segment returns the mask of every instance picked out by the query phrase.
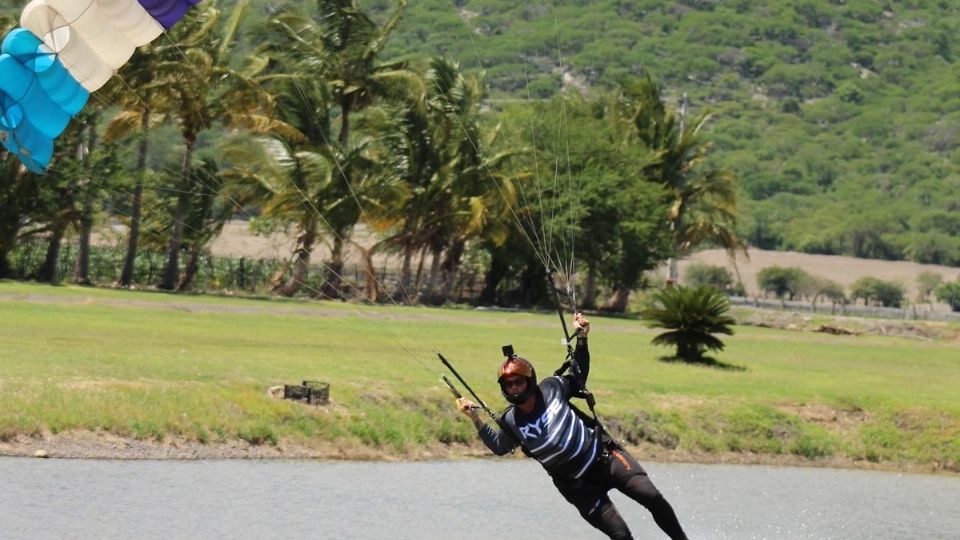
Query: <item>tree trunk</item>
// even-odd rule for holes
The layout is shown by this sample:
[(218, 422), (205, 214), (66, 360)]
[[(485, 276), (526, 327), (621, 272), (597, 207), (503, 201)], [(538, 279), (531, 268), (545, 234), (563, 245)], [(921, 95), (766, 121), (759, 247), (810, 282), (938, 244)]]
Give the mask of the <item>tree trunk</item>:
[(452, 300), (452, 296), (453, 290), (456, 284), (456, 280), (462, 257), (465, 250), (465, 241), (458, 240), (446, 251), (446, 255), (441, 266), (442, 280), (442, 286), (439, 300), (442, 302)]
[(11, 270), (8, 256), (9, 250), (1, 245), (0, 248), (0, 279), (11, 277)]
[(331, 251), (330, 261), (328, 261), (325, 281), (321, 289), (321, 295), (329, 299), (341, 299), (343, 295), (341, 290), (343, 285), (343, 281), (342, 276), (344, 263), (343, 258), (343, 252), (345, 244), (343, 235), (335, 234)]
[(395, 293), (394, 297), (399, 299), (405, 303), (411, 303), (412, 299), (410, 293), (411, 289), (412, 267), (412, 260), (415, 248), (411, 243), (405, 241), (403, 248), (403, 258), (400, 279), (398, 289)]
[(0, 279), (13, 277), (13, 269), (10, 265), (9, 253), (16, 247), (19, 228), (19, 208), (15, 208), (15, 203), (16, 199), (10, 200), (5, 198), (0, 204)]
[(496, 305), (498, 301), (497, 296), (497, 290), (500, 283), (507, 274), (509, 270), (509, 260), (502, 254), (501, 250), (494, 249), (491, 254), (491, 261), (490, 266), (484, 277), (484, 287), (479, 296), (478, 304), (483, 306)]
[(366, 299), (372, 303), (376, 303), (379, 297), (380, 288), (376, 275), (376, 271), (373, 262), (374, 249), (365, 249), (358, 246), (361, 251), (366, 279)]
[(62, 242), (68, 223), (65, 219), (55, 224), (47, 249), (45, 260), (37, 274), (37, 281), (51, 283), (58, 283), (60, 277), (58, 274), (59, 258)]
[(89, 196), (83, 206), (82, 213), (80, 217), (80, 224), (77, 261), (75, 266), (73, 279), (76, 284), (83, 285), (93, 285), (89, 275), (89, 266), (90, 244), (93, 222), (93, 206)]
[(545, 267), (539, 263), (529, 262), (520, 273), (519, 280), (519, 290), (520, 296), (517, 300), (522, 306), (535, 306), (540, 305), (555, 306), (555, 297), (553, 291), (554, 284), (548, 275)]
[(588, 267), (584, 289), (584, 293), (581, 302), (581, 309), (590, 310), (596, 309), (596, 302), (598, 291), (597, 283), (598, 279), (596, 268)]
[(181, 189), (178, 195), (174, 219), (174, 227), (167, 256), (167, 262), (162, 281), (158, 288), (166, 290), (174, 290), (179, 281), (179, 257), (183, 240), (185, 225), (185, 221), (188, 210), (192, 186), (190, 181), (193, 150), (195, 143), (195, 136), (189, 133), (185, 137), (185, 146), (181, 171)]
[(350, 128), (350, 115), (352, 107), (349, 96), (341, 96), (341, 128), (338, 139), (339, 143), (341, 147), (341, 151), (345, 154), (347, 153), (347, 146), (349, 142)]
[(177, 289), (178, 292), (182, 292), (188, 290), (198, 270), (199, 257), (202, 251), (197, 247), (190, 248), (189, 258), (182, 277), (178, 284)]
[(294, 256), (292, 264), (292, 273), (289, 279), (281, 286), (273, 288), (275, 293), (284, 296), (291, 297), (297, 293), (307, 278), (310, 259), (317, 235), (315, 226), (311, 225), (305, 225), (305, 229), (298, 239), (298, 244)]
[[(83, 204), (79, 220), (79, 231), (78, 254), (73, 277), (75, 283), (82, 285), (92, 285), (89, 275), (90, 239), (92, 230), (94, 209), (91, 197), (87, 196)], [(82, 162), (84, 171), (87, 176), (84, 183), (90, 185), (90, 156), (97, 144), (96, 120), (93, 120), (84, 130), (87, 137), (86, 149), (82, 143), (78, 149), (79, 158)]]
[(432, 257), (431, 264), (426, 283), (420, 295), (422, 303), (430, 305), (436, 305), (438, 300), (436, 290), (437, 286), (437, 282), (440, 276), (442, 257), (442, 247), (434, 247), (430, 249)]
[(631, 290), (626, 288), (619, 288), (614, 290), (613, 294), (604, 305), (601, 309), (606, 312), (617, 313), (625, 313), (627, 309)]
[(146, 176), (149, 144), (150, 109), (145, 109), (141, 120), (142, 130), (142, 137), (139, 144), (138, 151), (136, 181), (133, 194), (127, 250), (121, 275), (118, 285), (124, 288), (129, 288), (133, 283), (138, 246), (142, 207), (142, 199), (145, 176)]
[[(425, 246), (421, 249), (417, 272), (413, 290), (420, 291), (425, 259), (429, 247)], [(419, 294), (415, 297), (411, 296), (408, 300), (410, 304), (416, 303), (419, 299)]]

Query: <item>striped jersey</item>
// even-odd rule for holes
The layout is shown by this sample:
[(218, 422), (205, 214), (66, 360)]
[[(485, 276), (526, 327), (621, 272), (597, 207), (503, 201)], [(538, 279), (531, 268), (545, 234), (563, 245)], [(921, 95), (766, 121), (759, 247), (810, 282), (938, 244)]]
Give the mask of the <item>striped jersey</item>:
[(531, 413), (524, 414), (515, 407), (508, 409), (501, 418), (500, 425), (506, 429), (496, 430), (486, 425), (480, 431), (481, 440), (496, 454), (503, 455), (520, 445), (546, 469), (552, 476), (577, 479), (583, 476), (595, 461), (600, 451), (598, 439), (594, 431), (573, 409), (568, 401), (575, 388), (576, 381), (570, 376), (553, 376), (539, 382), (535, 408)]

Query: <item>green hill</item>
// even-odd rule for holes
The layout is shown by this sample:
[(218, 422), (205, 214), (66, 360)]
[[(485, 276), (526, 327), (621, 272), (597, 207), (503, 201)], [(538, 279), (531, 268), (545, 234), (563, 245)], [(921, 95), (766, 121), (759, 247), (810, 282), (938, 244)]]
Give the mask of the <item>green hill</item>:
[[(960, 26), (960, 4), (943, 0), (884, 2), (872, 0), (671, 0), (532, 2), (497, 0), (419, 0), (411, 3), (387, 51), (395, 56), (445, 55), (486, 74), (494, 98), (544, 99), (569, 84), (592, 92), (649, 70), (679, 107), (680, 95), (688, 94), (691, 114), (707, 108), (716, 113), (709, 136), (715, 141), (715, 162), (735, 170), (741, 178), (744, 214), (743, 231), (752, 245), (761, 248), (960, 265), (960, 136), (955, 101), (960, 94), (955, 67), (960, 48), (955, 28)], [(384, 15), (394, 4), (386, 0), (361, 0), (362, 6)], [(269, 3), (260, 2), (261, 16)]]

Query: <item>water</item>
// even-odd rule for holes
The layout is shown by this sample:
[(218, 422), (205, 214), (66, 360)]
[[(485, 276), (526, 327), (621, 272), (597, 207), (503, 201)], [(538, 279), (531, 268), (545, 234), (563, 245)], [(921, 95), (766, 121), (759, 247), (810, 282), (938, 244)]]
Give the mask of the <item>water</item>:
[[(107, 461), (0, 458), (0, 539), (155, 539), (269, 538), (450, 540), (519, 539), (527, 540), (602, 539), (554, 489), (548, 477), (535, 462), (516, 459), (418, 463), (356, 463), (296, 461)], [(646, 463), (653, 480), (672, 504), (692, 539), (960, 539), (960, 478), (842, 470)], [(637, 538), (664, 538), (643, 508), (618, 494), (612, 495)]]

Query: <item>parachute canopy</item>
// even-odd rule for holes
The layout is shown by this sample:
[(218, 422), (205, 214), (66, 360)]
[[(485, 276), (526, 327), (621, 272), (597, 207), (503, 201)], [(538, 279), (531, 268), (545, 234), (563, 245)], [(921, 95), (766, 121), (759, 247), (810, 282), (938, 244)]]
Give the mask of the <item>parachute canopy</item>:
[(20, 27), (8, 32), (0, 47), (0, 142), (31, 171), (44, 173), (53, 155), (54, 141), (66, 128), (71, 118), (83, 108), (91, 93), (103, 86), (118, 69), (129, 60), (136, 48), (151, 42), (181, 19), (190, 8), (203, 0), (32, 0), (21, 13)]

